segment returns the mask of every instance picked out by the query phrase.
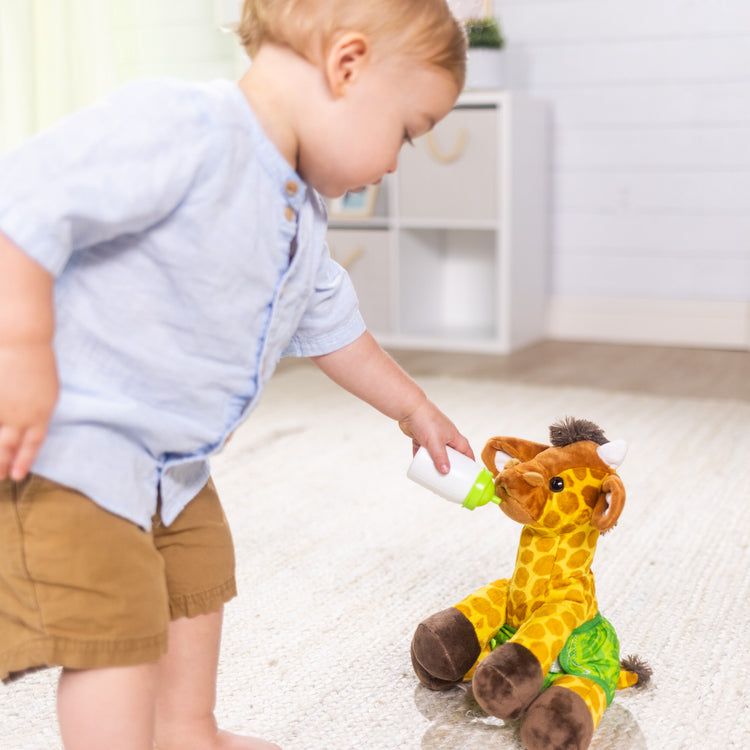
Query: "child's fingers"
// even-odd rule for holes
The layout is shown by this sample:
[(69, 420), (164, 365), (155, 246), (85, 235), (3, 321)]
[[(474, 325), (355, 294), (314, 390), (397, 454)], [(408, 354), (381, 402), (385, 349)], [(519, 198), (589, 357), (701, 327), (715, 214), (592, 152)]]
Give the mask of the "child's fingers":
[(28, 473), (31, 467), (46, 434), (46, 429), (42, 428), (31, 428), (23, 434), (22, 440), (10, 467), (10, 478), (15, 481), (21, 481)]
[(448, 445), (473, 460), (475, 460), (475, 456), (468, 439), (461, 435), (460, 434), (457, 438), (449, 442)]
[(432, 460), (437, 471), (442, 474), (447, 474), (450, 470), (450, 464), (445, 447), (441, 441), (439, 441), (425, 446)]
[(18, 447), (21, 441), (21, 430), (7, 425), (0, 425), (0, 480), (8, 478), (10, 474), (11, 467), (17, 453)]
[(40, 427), (34, 427), (24, 430), (3, 424), (0, 428), (0, 481), (9, 478), (15, 481), (21, 481), (28, 473), (46, 434), (46, 426)]

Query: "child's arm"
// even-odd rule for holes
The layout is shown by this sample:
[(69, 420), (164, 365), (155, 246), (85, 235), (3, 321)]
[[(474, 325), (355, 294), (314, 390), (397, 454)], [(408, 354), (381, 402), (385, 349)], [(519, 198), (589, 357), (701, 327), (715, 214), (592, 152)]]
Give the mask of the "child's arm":
[(58, 396), (58, 380), (52, 344), (54, 329), (53, 294), (54, 279), (50, 274), (18, 248), (7, 236), (0, 232), (0, 480), (10, 477), (18, 482), (26, 475), (46, 434), (47, 426)]
[(449, 445), (460, 452), (474, 458), (468, 441), (448, 418), (428, 399), (422, 390), (377, 343), (370, 333), (366, 332), (352, 343), (334, 352), (312, 358), (322, 371), (335, 382), (386, 415), (398, 421), (401, 430), (413, 440), (414, 444), (424, 446), (430, 454), (437, 469), (445, 474), (450, 468), (445, 446)]

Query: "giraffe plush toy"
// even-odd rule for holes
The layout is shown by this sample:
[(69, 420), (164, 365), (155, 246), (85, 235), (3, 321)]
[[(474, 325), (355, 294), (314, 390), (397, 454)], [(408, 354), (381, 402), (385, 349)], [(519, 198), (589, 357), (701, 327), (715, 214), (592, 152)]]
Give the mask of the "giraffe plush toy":
[(616, 688), (647, 684), (651, 670), (636, 657), (620, 662), (618, 641), (612, 625), (599, 613), (591, 567), (599, 534), (613, 528), (623, 509), (626, 491), (616, 471), (628, 448), (623, 441), (608, 442), (600, 428), (587, 420), (567, 419), (550, 427), (551, 446), (511, 437), (490, 438), (482, 452), (483, 463), (494, 476), (495, 492), (506, 515), (523, 525), (513, 577), (491, 582), (452, 607), (428, 617), (417, 628), (411, 646), (412, 663), (419, 680), (430, 689), (443, 690), (471, 678), (474, 697), (485, 711), (502, 719), (521, 719), (521, 738), (528, 750), (585, 750)]

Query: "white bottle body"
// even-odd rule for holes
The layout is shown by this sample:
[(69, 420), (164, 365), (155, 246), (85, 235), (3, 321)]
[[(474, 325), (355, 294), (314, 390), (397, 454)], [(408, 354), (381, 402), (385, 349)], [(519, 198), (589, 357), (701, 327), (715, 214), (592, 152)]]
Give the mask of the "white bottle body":
[(469, 494), (482, 471), (483, 467), (458, 451), (446, 446), (451, 469), (448, 474), (444, 475), (437, 471), (429, 454), (424, 447), (420, 447), (415, 455), (407, 472), (408, 478), (447, 500), (462, 505)]

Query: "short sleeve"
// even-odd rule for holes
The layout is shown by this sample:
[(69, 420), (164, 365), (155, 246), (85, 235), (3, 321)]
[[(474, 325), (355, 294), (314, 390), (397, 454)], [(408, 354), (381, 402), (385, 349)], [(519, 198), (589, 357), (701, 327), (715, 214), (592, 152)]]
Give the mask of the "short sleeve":
[(357, 295), (348, 274), (340, 265), (331, 259), (326, 249), (321, 261), (316, 280), (316, 284), (305, 311), (295, 332), (282, 355), (287, 356), (310, 357), (331, 353), (353, 342), (365, 332), (366, 327), (359, 310)]
[(188, 88), (157, 81), (145, 81), (127, 85), (100, 102), (62, 120), (53, 127), (32, 138), (0, 159), (0, 230), (51, 273), (58, 276), (74, 250), (92, 246), (125, 234), (140, 232), (163, 219), (181, 202), (200, 167), (206, 162), (204, 129)]

